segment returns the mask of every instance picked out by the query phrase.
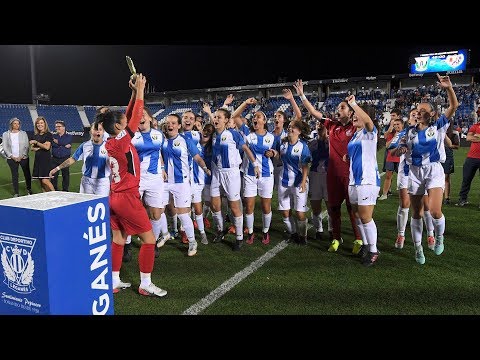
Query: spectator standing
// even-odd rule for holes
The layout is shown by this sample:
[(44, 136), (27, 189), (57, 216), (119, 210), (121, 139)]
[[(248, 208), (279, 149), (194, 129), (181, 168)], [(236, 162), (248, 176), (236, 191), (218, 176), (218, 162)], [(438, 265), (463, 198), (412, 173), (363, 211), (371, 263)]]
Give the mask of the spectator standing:
[(52, 133), (50, 131), (46, 120), (43, 116), (39, 116), (35, 121), (33, 139), (29, 142), (31, 146), (31, 150), (35, 152), (35, 156), (32, 179), (38, 179), (44, 192), (55, 190), (51, 182), (49, 173), (51, 168), (51, 145), (53, 141)]
[(455, 205), (462, 207), (468, 204), (468, 194), (470, 190), (471, 183), (474, 177), (476, 172), (480, 169), (480, 123), (475, 123), (477, 124), (472, 125), (468, 131), (466, 140), (471, 142), (471, 145), (463, 166), (463, 177), (461, 189), (459, 195), (459, 202)]
[[(58, 119), (55, 123), (56, 134), (53, 134), (52, 151), (52, 169), (58, 166), (61, 164), (71, 156), (71, 146), (73, 140), (73, 136), (66, 133), (66, 127), (64, 122)], [(64, 167), (61, 169), (62, 177), (62, 191), (69, 192), (69, 167)], [(58, 172), (53, 174), (52, 183), (56, 191), (58, 189), (57, 185), (58, 177)]]
[(444, 163), (441, 163), (443, 167), (445, 175), (445, 179), (444, 204), (450, 204), (451, 175), (450, 175), (454, 173), (454, 157), (453, 150), (457, 150), (460, 145), (460, 140), (459, 133), (455, 130), (449, 127), (445, 138), (445, 147), (446, 159)]
[(14, 116), (9, 123), (9, 130), (3, 133), (2, 140), (3, 147), (12, 175), (12, 182), (14, 194), (14, 198), (19, 196), (18, 167), (20, 165), (24, 174), (27, 190), (27, 194), (32, 194), (31, 187), (31, 176), (29, 164), (29, 157), (28, 153), (29, 149), (29, 140), (26, 132), (20, 129), (20, 120)]

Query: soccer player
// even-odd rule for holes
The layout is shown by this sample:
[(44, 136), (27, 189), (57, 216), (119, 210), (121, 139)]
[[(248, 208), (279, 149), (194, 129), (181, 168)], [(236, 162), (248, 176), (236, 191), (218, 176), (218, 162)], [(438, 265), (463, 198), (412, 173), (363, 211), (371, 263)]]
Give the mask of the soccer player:
[(347, 154), (347, 147), (348, 143), (355, 133), (356, 129), (353, 125), (351, 120), (353, 112), (346, 101), (341, 101), (337, 108), (336, 120), (325, 119), (320, 111), (316, 110), (303, 93), (303, 84), (302, 80), (296, 80), (294, 86), (304, 105), (307, 109), (314, 117), (323, 122), (329, 134), (329, 157), (327, 173), (327, 185), (329, 204), (329, 214), (332, 224), (333, 229), (331, 245), (328, 250), (330, 252), (336, 252), (342, 240), (341, 235), (341, 204), (345, 200), (355, 238), (352, 252), (357, 255), (362, 245), (362, 236), (357, 225), (357, 220), (352, 210), (348, 196), (349, 180), (349, 167), (347, 163), (343, 161), (344, 154)]
[[(142, 200), (146, 207), (149, 218), (152, 225), (152, 229), (155, 239), (157, 239), (157, 249), (161, 242), (166, 242), (170, 236), (164, 211), (168, 198), (164, 199), (164, 177), (167, 177), (164, 173), (164, 165), (161, 152), (165, 139), (163, 133), (152, 128), (152, 116), (148, 108), (144, 108), (143, 115), (138, 128), (134, 135), (132, 142), (136, 149), (140, 160), (140, 182), (139, 190)], [(155, 250), (155, 257), (159, 256), (158, 250)], [(130, 247), (129, 243), (126, 247)]]
[[(405, 161), (405, 156), (403, 153), (400, 157), (397, 180), (397, 188), (399, 196), (399, 207), (397, 211), (397, 236), (394, 247), (398, 249), (402, 249), (404, 245), (406, 225), (408, 221), (408, 217), (410, 205), (410, 196), (408, 191), (409, 166)], [(430, 213), (429, 209), (428, 192), (426, 191), (422, 199), (424, 208), (423, 214), (423, 218), (427, 232), (427, 243), (429, 249), (434, 250), (435, 241), (433, 219)], [(396, 133), (387, 147), (391, 153), (396, 151), (391, 148), (395, 149), (398, 145), (400, 140), (406, 133), (407, 129), (404, 129)], [(410, 126), (415, 126), (417, 122), (418, 113), (416, 108), (410, 110), (407, 125)]]
[[(201, 195), (205, 184), (205, 174), (202, 168), (200, 168), (198, 163), (192, 161), (192, 157), (189, 155), (188, 160), (190, 168), (190, 176), (192, 199), (192, 205), (195, 216), (195, 222), (201, 235), (201, 242), (203, 243), (208, 242), (205, 231), (205, 227), (203, 217), (203, 211)], [(202, 157), (202, 147), (200, 143), (201, 137), (201, 132), (193, 129), (196, 119), (196, 115), (191, 111), (185, 111), (182, 116), (182, 128), (183, 130), (182, 135), (197, 148), (199, 156)], [(180, 233), (182, 238), (182, 242), (188, 243), (188, 239), (184, 230), (181, 230)]]
[(410, 165), (409, 174), (409, 190), (412, 206), (411, 230), (413, 240), (415, 244), (415, 258), (418, 264), (425, 264), (425, 258), (421, 242), (422, 238), (423, 224), (421, 218), (423, 211), (423, 203), (422, 199), (426, 190), (429, 196), (429, 206), (435, 229), (435, 241), (434, 250), (436, 255), (442, 254), (444, 250), (444, 241), (445, 219), (442, 212), (442, 202), (445, 179), (443, 169), (440, 163), (445, 160), (445, 152), (439, 151), (443, 145), (447, 129), (450, 125), (450, 119), (459, 105), (451, 82), (448, 76), (441, 76), (437, 73), (438, 85), (447, 92), (449, 106), (441, 116), (435, 121), (435, 111), (431, 103), (420, 103), (417, 107), (418, 114), (417, 125), (408, 129), (405, 136), (401, 139), (395, 155), (406, 154), (406, 163)]
[(83, 160), (82, 171), (82, 175), (79, 193), (102, 195), (103, 196), (109, 196), (110, 190), (110, 168), (108, 162), (108, 157), (104, 139), (104, 130), (102, 124), (98, 123), (93, 123), (90, 129), (91, 139), (81, 144), (77, 149), (74, 154), (59, 165), (50, 171), (50, 177), (60, 170), (70, 166), (77, 161)]
[(242, 209), (240, 205), (240, 192), (241, 188), (240, 171), (239, 167), (241, 163), (241, 159), (239, 149), (243, 149), (246, 155), (254, 167), (254, 173), (257, 178), (260, 176), (259, 165), (256, 161), (256, 159), (244, 141), (242, 136), (238, 131), (226, 127), (230, 121), (231, 115), (229, 111), (222, 108), (215, 111), (215, 119), (213, 123), (216, 131), (212, 140), (213, 145), (212, 168), (211, 199), (212, 210), (214, 219), (217, 225), (217, 234), (213, 242), (219, 242), (223, 240), (225, 234), (221, 207), (221, 190), (225, 191), (233, 217), (236, 234), (236, 240), (232, 250), (239, 251), (243, 243), (243, 218)]
[[(311, 161), (311, 154), (307, 144), (309, 138), (310, 130), (308, 124), (300, 119), (290, 122), (288, 129), (288, 137), (283, 140), (279, 148), (280, 155), (283, 165), (279, 180), (278, 191), (278, 208), (282, 213), (283, 221), (290, 236), (290, 239), (301, 245), (306, 245), (307, 225), (306, 213), (308, 210), (307, 204), (308, 200), (308, 177), (309, 165)], [(296, 212), (296, 216), (298, 224), (298, 231), (291, 213), (292, 205)]]
[[(397, 189), (399, 196), (399, 206), (397, 212), (397, 236), (395, 244), (395, 248), (402, 249), (404, 245), (405, 237), (405, 231), (408, 220), (408, 216), (410, 205), (410, 197), (408, 193), (408, 181), (409, 165), (406, 164), (404, 153), (399, 158), (399, 162), (397, 180)], [(398, 145), (399, 140), (405, 135), (407, 129), (402, 129), (395, 134), (390, 143), (386, 146), (389, 151)], [(415, 126), (417, 118), (417, 108), (410, 110), (407, 125), (410, 126)]]
[(108, 153), (111, 171), (110, 216), (113, 237), (112, 246), (112, 270), (113, 288), (114, 294), (132, 285), (120, 280), (120, 273), (124, 245), (127, 235), (137, 234), (142, 242), (138, 257), (141, 282), (137, 291), (142, 295), (164, 297), (168, 292), (153, 284), (151, 278), (154, 262), (154, 251), (156, 239), (153, 234), (151, 223), (140, 199), (139, 189), (140, 175), (140, 161), (136, 150), (131, 141), (143, 115), (144, 94), (146, 79), (142, 74), (137, 74), (134, 84), (131, 79), (128, 84), (132, 90), (132, 95), (125, 115), (118, 111), (108, 111), (102, 114), (98, 114), (96, 121), (102, 124), (104, 129), (110, 136), (105, 146)]
[[(275, 137), (277, 143), (280, 144), (285, 137), (289, 136), (285, 128), (288, 124), (288, 118), (285, 112), (279, 110), (274, 113), (274, 129), (272, 133)], [(282, 89), (283, 97), (290, 101), (292, 107), (294, 112), (294, 116), (291, 120), (300, 120), (302, 116), (301, 112), (292, 94), (291, 90), (287, 89)], [(272, 158), (272, 162), (274, 166), (274, 187), (277, 188), (278, 187), (279, 179), (283, 164), (279, 156)]]
[[(379, 199), (380, 200), (386, 200), (391, 192), (390, 190), (393, 174), (395, 171), (398, 175), (398, 169), (400, 158), (392, 155), (390, 151), (385, 151), (386, 157), (385, 166), (386, 172), (383, 187), (383, 192)], [(389, 128), (385, 134), (386, 146), (386, 150), (394, 138), (404, 127), (403, 121), (399, 114), (401, 112), (397, 109), (393, 109), (391, 112), (392, 119)]]
[(363, 246), (368, 246), (368, 250), (362, 258), (362, 264), (366, 266), (371, 266), (377, 261), (379, 254), (377, 247), (377, 228), (373, 218), (373, 213), (380, 188), (380, 178), (378, 170), (376, 154), (377, 148), (378, 131), (372, 120), (375, 116), (373, 107), (367, 107), (365, 110), (356, 103), (354, 94), (346, 98), (349, 106), (355, 111), (352, 117), (352, 123), (356, 128), (356, 132), (348, 144), (348, 155), (350, 172), (349, 173), (349, 198), (356, 217), (360, 220), (361, 224), (357, 221), (358, 226), (363, 227), (363, 231), (359, 229), (363, 236)]
[(262, 243), (265, 245), (269, 244), (270, 240), (269, 230), (272, 216), (271, 207), (271, 200), (273, 193), (274, 180), (273, 177), (273, 166), (271, 158), (278, 154), (275, 148), (278, 148), (274, 135), (266, 131), (267, 116), (261, 111), (257, 111), (254, 115), (250, 134), (246, 136), (246, 143), (253, 154), (256, 158), (256, 163), (260, 165), (260, 176), (256, 177), (253, 164), (247, 162), (247, 166), (244, 170), (244, 193), (245, 215), (246, 225), (248, 229), (248, 237), (246, 241), (247, 244), (253, 244), (254, 240), (254, 235), (253, 231), (254, 223), (254, 215), (255, 201), (257, 194), (260, 196), (262, 209), (263, 236)]
[[(317, 119), (315, 136), (308, 144), (312, 157), (312, 163), (310, 167), (309, 177), (310, 202), (312, 210), (312, 222), (315, 229), (316, 230), (315, 237), (318, 240), (322, 239), (323, 229), (321, 213), (322, 209), (322, 200), (324, 200), (327, 208), (328, 208), (327, 174), (328, 161), (329, 155), (329, 147), (326, 127)], [(331, 231), (331, 222), (329, 216), (328, 223), (328, 230)], [(311, 138), (313, 132), (310, 135)]]
[(192, 141), (183, 135), (178, 133), (181, 127), (181, 119), (179, 115), (175, 114), (169, 114), (166, 119), (168, 140), (164, 142), (162, 152), (164, 159), (168, 182), (165, 192), (172, 195), (175, 209), (178, 217), (181, 221), (187, 237), (189, 246), (187, 256), (195, 256), (197, 252), (197, 243), (195, 239), (193, 222), (189, 214), (191, 210), (192, 194), (190, 178), (190, 171), (189, 158), (193, 158), (200, 166), (205, 173), (210, 175), (210, 171), (201, 157), (198, 149)]
[[(202, 169), (204, 186), (201, 194), (200, 195), (200, 199), (203, 199), (204, 203), (203, 208), (203, 218), (204, 226), (210, 228), (210, 223), (208, 220), (207, 215), (210, 210), (211, 203), (211, 199), (210, 190), (212, 178), (211, 174), (212, 152), (212, 137), (215, 130), (212, 124), (206, 124), (202, 130), (202, 136), (200, 141), (201, 147), (200, 155), (204, 160), (206, 165), (210, 170), (210, 175), (206, 174)], [(201, 240), (202, 244), (208, 244), (208, 240), (199, 229), (201, 236)], [(200, 176), (200, 170), (197, 175), (193, 174), (196, 176)], [(196, 193), (194, 196), (198, 196)]]

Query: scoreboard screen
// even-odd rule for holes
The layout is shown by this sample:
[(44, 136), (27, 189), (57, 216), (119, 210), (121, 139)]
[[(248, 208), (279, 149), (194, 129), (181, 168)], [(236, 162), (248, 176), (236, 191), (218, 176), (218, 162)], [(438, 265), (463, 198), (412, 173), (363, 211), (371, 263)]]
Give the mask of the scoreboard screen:
[(415, 55), (411, 57), (410, 64), (410, 72), (413, 74), (435, 72), (441, 72), (465, 70), (468, 60), (469, 51), (466, 49), (462, 49), (462, 50)]

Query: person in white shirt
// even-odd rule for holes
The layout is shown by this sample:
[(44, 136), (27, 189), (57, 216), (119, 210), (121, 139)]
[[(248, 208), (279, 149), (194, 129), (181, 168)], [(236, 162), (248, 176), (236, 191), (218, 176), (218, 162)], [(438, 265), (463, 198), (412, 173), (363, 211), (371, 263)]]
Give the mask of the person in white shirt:
[(18, 167), (21, 166), (25, 178), (26, 186), (26, 190), (28, 195), (32, 194), (31, 185), (31, 175), (29, 163), (29, 140), (26, 132), (20, 129), (21, 123), (18, 118), (14, 117), (9, 122), (9, 130), (3, 133), (2, 139), (2, 143), (6, 158), (12, 174), (12, 182), (14, 194), (14, 198), (19, 196), (19, 190)]

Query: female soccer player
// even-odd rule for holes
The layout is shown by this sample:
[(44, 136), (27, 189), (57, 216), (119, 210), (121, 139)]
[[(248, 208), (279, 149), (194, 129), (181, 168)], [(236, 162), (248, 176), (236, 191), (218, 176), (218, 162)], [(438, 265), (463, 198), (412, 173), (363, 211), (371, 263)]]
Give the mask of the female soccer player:
[(163, 297), (168, 293), (152, 283), (151, 278), (154, 262), (154, 251), (156, 239), (153, 234), (151, 223), (140, 199), (139, 189), (140, 175), (140, 161), (136, 150), (131, 141), (143, 115), (144, 94), (146, 79), (142, 74), (137, 74), (134, 84), (131, 79), (128, 84), (132, 90), (131, 100), (127, 108), (126, 115), (118, 111), (109, 111), (97, 115), (96, 122), (102, 124), (104, 129), (110, 136), (106, 144), (111, 171), (110, 216), (113, 239), (112, 244), (112, 267), (113, 289), (114, 293), (131, 286), (131, 284), (121, 281), (120, 274), (124, 246), (127, 235), (137, 234), (142, 242), (138, 256), (141, 282), (137, 291), (142, 295)]
[(267, 117), (262, 111), (257, 111), (254, 115), (250, 134), (246, 135), (246, 142), (252, 152), (256, 158), (256, 163), (260, 164), (260, 177), (255, 177), (254, 167), (252, 163), (248, 163), (244, 171), (244, 197), (246, 225), (248, 229), (248, 237), (246, 241), (247, 244), (253, 244), (254, 240), (254, 232), (253, 234), (255, 200), (258, 193), (261, 199), (262, 212), (263, 234), (262, 244), (267, 245), (270, 241), (269, 230), (272, 216), (271, 207), (271, 200), (273, 192), (274, 181), (273, 176), (273, 165), (271, 159), (278, 153), (275, 149), (277, 146), (274, 135), (267, 132), (266, 127)]
[[(288, 129), (288, 137), (283, 140), (279, 148), (280, 157), (283, 163), (283, 167), (280, 175), (278, 189), (278, 208), (282, 213), (283, 221), (290, 236), (290, 239), (301, 245), (306, 245), (307, 225), (306, 213), (308, 210), (307, 204), (308, 200), (308, 179), (309, 165), (311, 161), (311, 154), (307, 144), (310, 131), (308, 124), (300, 119), (290, 122)], [(291, 214), (292, 204), (296, 212), (296, 216), (298, 224), (298, 231)]]
[(421, 242), (422, 237), (423, 225), (421, 218), (423, 211), (423, 203), (422, 199), (426, 190), (429, 196), (429, 206), (435, 229), (435, 241), (434, 250), (436, 255), (442, 254), (444, 250), (444, 242), (445, 218), (441, 211), (445, 181), (444, 172), (440, 162), (445, 160), (445, 152), (440, 150), (443, 145), (447, 129), (450, 125), (450, 119), (459, 105), (451, 82), (448, 76), (441, 76), (437, 73), (438, 85), (447, 91), (449, 106), (441, 116), (435, 121), (435, 111), (431, 103), (420, 103), (417, 107), (418, 114), (416, 126), (408, 129), (405, 136), (400, 141), (400, 146), (396, 149), (396, 154), (406, 154), (406, 163), (410, 165), (409, 174), (409, 189), (413, 212), (411, 222), (412, 237), (415, 244), (415, 259), (420, 264), (426, 263)]
[(98, 123), (93, 123), (90, 129), (91, 139), (81, 144), (72, 156), (50, 171), (50, 177), (61, 169), (68, 167), (75, 163), (76, 161), (83, 160), (82, 171), (82, 175), (79, 193), (93, 194), (105, 196), (109, 196), (110, 190), (110, 167), (109, 169), (107, 150), (105, 149), (104, 132), (102, 124)]
[(215, 119), (213, 123), (216, 131), (212, 140), (213, 146), (212, 169), (211, 200), (213, 216), (217, 225), (217, 235), (214, 240), (215, 243), (223, 240), (225, 234), (221, 207), (221, 190), (222, 188), (227, 198), (233, 215), (236, 234), (236, 240), (232, 250), (239, 251), (243, 243), (243, 218), (242, 209), (240, 205), (240, 192), (241, 188), (240, 171), (239, 167), (241, 163), (241, 159), (239, 149), (243, 149), (246, 155), (254, 167), (254, 173), (257, 178), (260, 176), (259, 165), (256, 161), (256, 159), (244, 141), (242, 135), (237, 131), (232, 129), (226, 128), (230, 121), (231, 115), (229, 111), (222, 108), (215, 111)]
[(363, 227), (363, 231), (359, 229), (363, 236), (363, 246), (368, 245), (368, 252), (362, 259), (362, 264), (366, 266), (371, 266), (377, 261), (379, 253), (377, 247), (377, 228), (373, 218), (373, 213), (380, 187), (380, 178), (378, 170), (376, 155), (377, 151), (377, 130), (371, 118), (375, 118), (374, 109), (370, 107), (366, 108), (370, 115), (356, 103), (354, 95), (350, 95), (346, 99), (349, 105), (355, 112), (352, 118), (356, 131), (348, 145), (349, 173), (349, 198), (354, 212), (356, 216), (361, 222), (357, 222), (359, 227)]
[(353, 136), (356, 130), (351, 120), (354, 111), (349, 106), (345, 100), (338, 105), (335, 120), (325, 119), (320, 111), (316, 110), (303, 93), (303, 85), (302, 80), (296, 80), (294, 86), (304, 105), (313, 116), (324, 123), (329, 135), (329, 157), (327, 173), (327, 185), (329, 204), (329, 215), (332, 223), (333, 231), (333, 238), (330, 246), (328, 252), (336, 252), (342, 240), (341, 235), (341, 206), (344, 200), (347, 208), (355, 238), (352, 252), (357, 255), (362, 243), (362, 237), (358, 227), (356, 219), (351, 207), (348, 195), (349, 181), (349, 169), (348, 164), (343, 161), (344, 154), (347, 154), (347, 146), (350, 140)]

